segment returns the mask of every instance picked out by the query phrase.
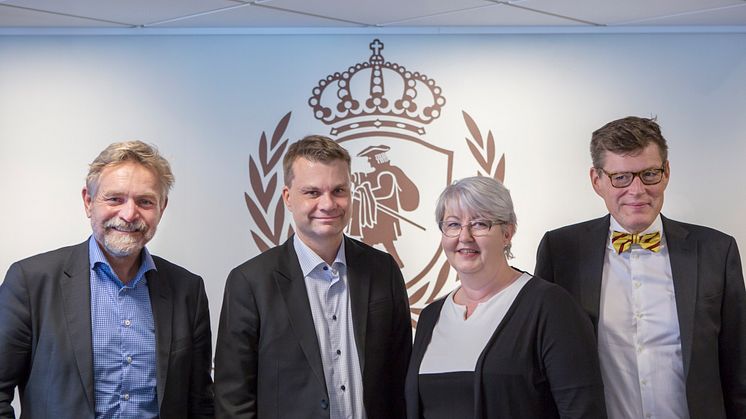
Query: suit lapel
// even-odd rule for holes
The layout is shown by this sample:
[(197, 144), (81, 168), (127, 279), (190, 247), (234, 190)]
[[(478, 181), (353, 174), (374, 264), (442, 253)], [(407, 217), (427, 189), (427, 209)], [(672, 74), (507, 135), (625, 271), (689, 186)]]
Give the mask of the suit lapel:
[(698, 257), (696, 240), (688, 238), (689, 233), (681, 224), (661, 216), (667, 246), (668, 246), (680, 333), (684, 366), (684, 376), (688, 375), (691, 357), (697, 288), (697, 267)]
[(279, 291), (283, 298), (292, 328), (297, 336), (302, 349), (314, 374), (324, 389), (326, 385), (318, 340), (316, 333), (304, 278), (293, 245), (293, 236), (283, 244), (284, 252), (282, 259), (278, 261), (278, 269), (275, 273), (274, 278)]
[(577, 238), (576, 242), (578, 246), (577, 253), (580, 257), (578, 266), (579, 272), (577, 279), (583, 283), (578, 284), (581, 297), (581, 304), (589, 314), (597, 333), (600, 308), (600, 301), (604, 262), (607, 242), (609, 235), (610, 215), (590, 222), (584, 237)]
[[(170, 359), (172, 336), (172, 319), (173, 315), (172, 292), (168, 278), (164, 277), (156, 270), (150, 270), (146, 275), (150, 301), (155, 327), (155, 333), (157, 356), (156, 369), (157, 392), (159, 411), (162, 404)], [(157, 261), (156, 268), (158, 268)]]
[(361, 372), (364, 376), (365, 366), (365, 339), (367, 327), (368, 310), (371, 280), (371, 273), (374, 269), (366, 264), (361, 254), (360, 249), (351, 239), (345, 237), (344, 243), (345, 247), (345, 254), (347, 266), (347, 279), (352, 315), (353, 327)]
[(93, 360), (90, 294), (90, 280), (88, 246), (88, 240), (74, 248), (64, 270), (64, 274), (60, 285), (65, 319), (70, 342), (81, 379), (91, 411), (95, 411), (93, 368)]

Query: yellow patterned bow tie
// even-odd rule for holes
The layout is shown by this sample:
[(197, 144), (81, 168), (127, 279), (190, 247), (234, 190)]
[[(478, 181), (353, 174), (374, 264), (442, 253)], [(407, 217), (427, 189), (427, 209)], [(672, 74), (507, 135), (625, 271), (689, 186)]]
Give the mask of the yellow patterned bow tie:
[(640, 235), (627, 233), (623, 232), (613, 231), (611, 238), (612, 244), (615, 250), (620, 254), (631, 249), (632, 244), (638, 244), (643, 248), (655, 252), (660, 252), (660, 245), (661, 237), (660, 232), (656, 232)]

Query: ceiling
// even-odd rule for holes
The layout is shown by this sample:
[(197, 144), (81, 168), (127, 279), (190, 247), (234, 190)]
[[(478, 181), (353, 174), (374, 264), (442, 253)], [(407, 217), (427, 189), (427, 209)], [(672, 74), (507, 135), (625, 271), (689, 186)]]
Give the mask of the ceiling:
[(197, 33), (208, 31), (304, 31), (308, 32), (374, 30), (454, 32), (487, 32), (505, 30), (536, 30), (540, 28), (552, 28), (557, 31), (623, 31), (632, 28), (657, 28), (662, 31), (677, 29), (746, 32), (746, 0), (525, 0), (507, 1), (485, 0), (171, 0), (0, 0), (0, 33), (42, 33), (51, 29), (57, 31), (90, 32), (113, 31), (125, 34), (177, 31)]

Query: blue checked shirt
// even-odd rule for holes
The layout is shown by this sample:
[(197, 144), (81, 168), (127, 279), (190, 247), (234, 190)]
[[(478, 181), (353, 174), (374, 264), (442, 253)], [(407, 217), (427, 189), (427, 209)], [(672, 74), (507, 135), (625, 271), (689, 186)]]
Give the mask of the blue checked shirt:
[(158, 417), (158, 405), (156, 391), (156, 351), (155, 328), (145, 273), (156, 269), (153, 260), (147, 249), (143, 248), (141, 265), (134, 279), (125, 286), (112, 270), (95, 239), (91, 236), (89, 245), (92, 334), (93, 342), (94, 386), (96, 418), (117, 419), (145, 419)]
[(366, 419), (363, 401), (362, 375), (354, 335), (349, 295), (344, 243), (340, 247), (334, 262), (330, 266), (299, 239), (297, 234), (294, 238), (294, 246), (304, 278), (316, 332), (319, 343), (327, 390), (329, 397), (330, 419)]

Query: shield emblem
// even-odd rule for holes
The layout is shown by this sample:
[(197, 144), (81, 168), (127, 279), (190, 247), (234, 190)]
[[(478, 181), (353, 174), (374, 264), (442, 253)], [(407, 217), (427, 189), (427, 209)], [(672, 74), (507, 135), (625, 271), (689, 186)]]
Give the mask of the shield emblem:
[(400, 266), (404, 276), (413, 286), (434, 266), (440, 254), (440, 233), (434, 219), (434, 200), (445, 186), (451, 182), (453, 157), (453, 151), (440, 148), (417, 137), (400, 135), (391, 138), (376, 132), (366, 135), (342, 138), (338, 140), (352, 155), (353, 190), (351, 210), (352, 215), (347, 234), (391, 254)]

